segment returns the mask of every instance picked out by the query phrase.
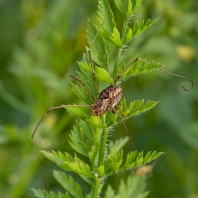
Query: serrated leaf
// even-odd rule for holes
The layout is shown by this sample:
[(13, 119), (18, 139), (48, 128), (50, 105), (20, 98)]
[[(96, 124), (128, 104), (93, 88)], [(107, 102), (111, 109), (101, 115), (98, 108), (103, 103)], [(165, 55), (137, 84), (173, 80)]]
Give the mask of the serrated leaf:
[(96, 73), (96, 78), (101, 81), (104, 82), (111, 84), (113, 84), (113, 80), (110, 76), (108, 72), (104, 69), (99, 67), (95, 67)]
[(98, 14), (99, 22), (100, 26), (98, 28), (102, 30), (100, 31), (103, 36), (108, 40), (110, 40), (109, 36), (112, 32), (114, 27), (116, 27), (115, 21), (114, 20), (114, 16), (112, 11), (109, 5), (109, 4), (108, 0), (101, 0), (100, 2), (99, 0), (98, 9)]
[(88, 104), (93, 104), (93, 100), (90, 96), (89, 94), (86, 94), (86, 90), (84, 89), (83, 91), (79, 86), (75, 85), (77, 84), (71, 83), (73, 89), (77, 96), (79, 97)]
[(89, 153), (89, 158), (91, 162), (92, 166), (94, 166), (94, 164), (96, 157), (98, 153), (99, 147), (99, 143), (94, 143), (94, 144), (91, 148), (90, 152)]
[(109, 112), (108, 112), (107, 116), (108, 120), (108, 126), (112, 126), (115, 125), (121, 121), (121, 117), (122, 117), (123, 122), (124, 121), (128, 119), (133, 116), (136, 116), (149, 110), (154, 107), (154, 106), (158, 104), (158, 101), (147, 101), (145, 104), (144, 100), (135, 100), (131, 102), (129, 108), (127, 108), (126, 101), (124, 98), (120, 103), (121, 108), (119, 108), (118, 113), (122, 116), (120, 117), (117, 116), (115, 120), (114, 118), (114, 122), (110, 122), (109, 119), (110, 121), (109, 117), (113, 116), (113, 114)]
[(122, 158), (123, 154), (123, 150), (121, 148), (121, 150), (113, 155), (109, 156), (109, 158), (105, 159), (103, 165), (104, 163), (104, 170), (106, 174), (112, 174), (116, 173), (121, 165), (123, 160)]
[[(136, 116), (149, 110), (155, 106), (155, 105), (159, 103), (156, 101), (148, 101), (145, 103), (144, 104), (144, 100), (135, 100), (131, 102), (130, 101), (130, 106), (128, 110), (126, 106), (126, 101), (125, 99), (120, 102), (121, 108), (119, 109), (119, 113), (122, 117), (122, 119), (123, 121), (128, 119), (133, 116)], [(114, 125), (118, 123), (118, 121), (119, 123), (121, 119), (120, 117), (112, 124)]]
[(73, 158), (67, 153), (65, 153), (65, 155), (60, 152), (54, 152), (56, 151), (49, 152), (41, 151), (47, 158), (54, 162), (58, 165), (63, 169), (67, 171), (72, 171), (78, 173), (76, 174), (81, 174), (88, 177), (93, 178), (93, 177), (90, 166), (78, 158), (77, 157)]
[(132, 30), (133, 29), (129, 28), (126, 35), (125, 43), (128, 43), (132, 38)]
[(95, 168), (95, 170), (96, 174), (100, 176), (101, 177), (105, 175), (105, 172), (104, 165), (100, 165), (99, 167)]
[(106, 128), (106, 125), (103, 121), (100, 116), (91, 116), (91, 117), (87, 119), (88, 123), (89, 123), (94, 126), (100, 128)]
[[(89, 43), (90, 47), (91, 48), (87, 48), (87, 52), (89, 50), (91, 52), (91, 56), (92, 60), (98, 64), (102, 67), (108, 70), (109, 58), (108, 51), (107, 53), (106, 45), (101, 37), (98, 33), (98, 29), (90, 22), (92, 21), (88, 21), (87, 30), (87, 39)], [(89, 59), (85, 62), (90, 63), (90, 61)]]
[(114, 0), (115, 3), (119, 10), (124, 14), (126, 13), (125, 8), (124, 1), (122, 0)]
[[(76, 74), (77, 72), (77, 77), (80, 81), (79, 83), (77, 79), (76, 84), (83, 89), (85, 93), (87, 93), (92, 100), (92, 104), (93, 102), (97, 96), (97, 94), (94, 82), (93, 76), (92, 74), (88, 74), (87, 72), (82, 73), (84, 72), (78, 72), (77, 70)], [(97, 80), (96, 78), (96, 82), (99, 83)]]
[[(79, 153), (83, 155), (88, 157), (88, 152), (86, 148), (86, 147), (83, 142), (79, 141), (78, 140), (78, 145), (75, 141), (75, 143), (70, 142), (69, 143), (74, 150)], [(74, 140), (72, 141), (74, 142)]]
[(65, 166), (68, 171), (69, 168), (71, 172), (72, 171), (78, 174), (81, 174), (90, 178), (94, 178), (93, 177), (90, 166), (89, 165), (84, 163), (83, 161), (79, 160), (76, 162), (65, 162)]
[(63, 105), (64, 108), (72, 115), (80, 119), (86, 120), (87, 118), (87, 116), (84, 112), (82, 107), (78, 107), (77, 105), (75, 106)]
[(143, 59), (137, 58), (138, 59), (134, 59), (125, 69), (124, 73), (121, 72), (120, 75), (122, 76), (118, 79), (121, 81), (133, 76), (134, 76), (147, 73), (153, 71), (158, 70), (163, 67), (165, 66), (159, 63), (155, 63), (154, 61), (148, 62), (147, 61)]
[[(140, 100), (140, 101), (138, 105), (139, 106), (138, 109), (143, 109), (144, 107), (144, 99)], [(147, 105), (146, 104), (146, 106), (147, 106)]]
[(133, 10), (132, 4), (130, 0), (128, 0), (128, 4), (127, 13), (126, 14), (128, 19), (132, 14)]
[(123, 99), (120, 103), (122, 112), (125, 112), (126, 110), (126, 99)]
[(128, 137), (124, 137), (126, 138), (120, 138), (120, 139), (115, 141), (114, 143), (112, 140), (109, 144), (109, 155), (113, 155), (119, 151), (119, 150), (123, 148), (123, 147), (128, 141)]
[(149, 151), (146, 155), (144, 159), (144, 162), (149, 161), (150, 161), (151, 151)]
[(132, 102), (130, 102), (130, 110), (131, 112), (135, 112), (137, 107), (138, 107), (139, 101), (140, 100), (135, 100)]
[(82, 120), (79, 124), (79, 128), (80, 127), (83, 134), (92, 142), (94, 142), (95, 137), (97, 134), (97, 129), (94, 130), (87, 122), (83, 121)]
[[(157, 103), (158, 105), (158, 102), (154, 101), (147, 101), (144, 105), (144, 100), (140, 100), (139, 102), (137, 101), (135, 101), (135, 105), (136, 104), (133, 108), (133, 110), (130, 109), (130, 113), (128, 116), (132, 116), (137, 115), (139, 114), (147, 111), (154, 107)], [(130, 107), (131, 108), (132, 105), (133, 107), (133, 102), (131, 102)]]
[(125, 166), (128, 166), (132, 164), (137, 156), (137, 152), (131, 152), (127, 154), (127, 158), (125, 164)]
[(107, 126), (112, 126), (116, 121), (118, 117), (118, 115), (117, 114), (112, 112), (113, 111), (108, 111), (106, 114), (106, 122)]
[(70, 194), (77, 198), (84, 198), (81, 187), (80, 187), (78, 183), (77, 184), (71, 176), (68, 177), (65, 173), (64, 173), (60, 171), (54, 171), (54, 176), (59, 183), (60, 183), (63, 188), (67, 190)]
[(129, 9), (131, 10), (131, 12), (130, 14), (128, 10), (128, 15), (130, 16), (136, 11), (140, 4), (141, 4), (142, 0), (130, 0), (131, 4), (132, 5), (129, 4), (128, 6), (133, 8)]
[[(88, 124), (88, 122), (83, 121), (77, 122), (76, 123), (70, 135), (69, 134), (71, 142), (69, 142), (73, 149), (77, 152), (85, 156), (89, 157), (92, 164), (93, 165), (94, 165), (94, 161), (98, 152), (98, 148), (99, 144), (98, 143), (100, 134), (100, 130), (95, 127), (95, 126), (93, 127)], [(85, 139), (86, 138), (88, 139)], [(86, 140), (88, 141), (85, 141)]]
[(137, 9), (140, 4), (141, 4), (142, 0), (124, 0), (126, 1), (120, 0), (114, 0), (115, 3), (118, 8), (124, 15), (126, 19), (130, 18), (132, 15)]
[(90, 73), (92, 73), (92, 71), (90, 63), (85, 62), (81, 61), (82, 62), (78, 62), (79, 68), (83, 71)]
[(64, 165), (64, 161), (70, 161), (74, 160), (72, 158), (68, 153), (65, 155), (60, 152), (50, 151), (52, 152), (41, 151), (44, 155), (46, 157), (57, 164), (57, 165), (61, 166)]
[(83, 155), (88, 157), (88, 149), (83, 142), (83, 136), (82, 132), (83, 132), (80, 126), (80, 124), (78, 125), (77, 123), (73, 128), (73, 130), (72, 130), (70, 135), (69, 135), (71, 142), (69, 142), (72, 148), (77, 152)]
[(130, 42), (135, 38), (141, 34), (155, 23), (158, 20), (154, 19), (155, 20), (147, 19), (149, 20), (145, 21), (144, 20), (139, 23), (140, 22), (136, 22), (133, 27), (131, 32), (129, 33), (131, 34), (132, 31), (132, 35), (130, 35), (130, 39), (129, 38), (129, 34), (127, 38), (126, 36), (123, 45), (124, 43), (124, 45), (129, 43)]
[(134, 152), (130, 152), (127, 156), (127, 158), (125, 162), (119, 169), (121, 172), (121, 170), (125, 170), (133, 168), (137, 166), (145, 165), (146, 164), (154, 160), (159, 157), (159, 156), (163, 154), (162, 152), (158, 152), (158, 154), (155, 150), (155, 152), (152, 153), (152, 152), (147, 153), (145, 157), (143, 157), (143, 152), (138, 153)]
[(110, 38), (112, 42), (120, 48), (124, 47), (123, 46), (120, 36), (120, 34), (116, 27), (114, 27), (113, 30), (112, 34), (111, 32), (111, 37)]
[(47, 198), (70, 198), (70, 197), (68, 193), (63, 194), (60, 192), (59, 191), (57, 196), (54, 192), (46, 192), (46, 197), (45, 196), (45, 191), (44, 190), (40, 190), (32, 189), (34, 193), (35, 196), (39, 198), (45, 198), (43, 197)]

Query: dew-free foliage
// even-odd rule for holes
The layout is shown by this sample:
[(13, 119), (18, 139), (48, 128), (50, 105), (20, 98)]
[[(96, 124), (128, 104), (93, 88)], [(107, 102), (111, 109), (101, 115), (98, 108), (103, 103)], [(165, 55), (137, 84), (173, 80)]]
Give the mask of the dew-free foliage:
[[(101, 116), (91, 116), (90, 107), (74, 107), (64, 106), (67, 111), (78, 120), (69, 136), (70, 138), (69, 143), (74, 152), (71, 154), (67, 152), (51, 151), (41, 151), (45, 156), (60, 167), (64, 171), (54, 171), (54, 177), (66, 191), (65, 195), (61, 193), (57, 195), (51, 192), (47, 194), (46, 198), (68, 197), (72, 196), (77, 198), (85, 197), (96, 198), (103, 193), (108, 197), (121, 197), (124, 191), (129, 192), (128, 197), (144, 197), (148, 194), (145, 190), (145, 180), (138, 179), (138, 176), (129, 174), (127, 181), (121, 181), (118, 192), (112, 189), (112, 187), (108, 187), (106, 193), (102, 190), (109, 176), (113, 177), (114, 175), (137, 168), (155, 160), (162, 154), (161, 152), (151, 151), (147, 153), (134, 151), (132, 147), (130, 153), (124, 153), (124, 146), (127, 142), (127, 139), (119, 139), (114, 142), (111, 141), (108, 134), (114, 128), (116, 131), (116, 125), (121, 123), (121, 119), (116, 113), (108, 112)], [(117, 76), (122, 75), (118, 79), (120, 85), (122, 81), (134, 76), (143, 74), (160, 69), (163, 65), (155, 62), (139, 59), (131, 67), (127, 67), (122, 56), (123, 51), (131, 41), (153, 25), (157, 21), (150, 19), (130, 24), (131, 18), (141, 2), (140, 0), (115, 0), (115, 4), (123, 16), (123, 27), (120, 31), (117, 27), (114, 15), (107, 0), (100, 0), (98, 6), (98, 25), (95, 25), (88, 19), (87, 32), (87, 38), (89, 46), (86, 46), (87, 53), (84, 54), (82, 60), (78, 62), (80, 70), (76, 72), (76, 76), (83, 81), (90, 91), (92, 96), (96, 99), (98, 95), (95, 85), (88, 51), (90, 51), (91, 57), (94, 63), (95, 76), (97, 85), (101, 90), (101, 86), (107, 86), (112, 85)], [(123, 116), (122, 120), (126, 120), (134, 116), (136, 116), (149, 110), (159, 102), (155, 101), (144, 101), (144, 99), (129, 101), (122, 99), (117, 110), (119, 114)], [(75, 93), (87, 104), (92, 104), (95, 102), (82, 84), (78, 84), (72, 83), (72, 87)], [(72, 177), (67, 175), (67, 172), (73, 172), (80, 176), (90, 187), (90, 192), (87, 194), (84, 193), (82, 188)], [(114, 60), (114, 64), (110, 67), (109, 51), (106, 42), (110, 42), (115, 48), (117, 52)], [(44, 197), (44, 191), (38, 190), (34, 190), (34, 194), (40, 198)], [(118, 133), (126, 133), (124, 128)], [(138, 191), (135, 186), (140, 185)], [(82, 156), (88, 160), (83, 160)], [(124, 68), (128, 68), (123, 72)]]

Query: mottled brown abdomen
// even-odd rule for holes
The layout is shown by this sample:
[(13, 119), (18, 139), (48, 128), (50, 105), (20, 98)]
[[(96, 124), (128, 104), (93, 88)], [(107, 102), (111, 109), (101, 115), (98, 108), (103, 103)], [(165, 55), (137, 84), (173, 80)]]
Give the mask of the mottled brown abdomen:
[(120, 100), (122, 96), (122, 90), (119, 86), (115, 85), (112, 85), (103, 90), (100, 94), (98, 98), (92, 106), (92, 115), (97, 116), (101, 115), (105, 113), (113, 108), (117, 105)]

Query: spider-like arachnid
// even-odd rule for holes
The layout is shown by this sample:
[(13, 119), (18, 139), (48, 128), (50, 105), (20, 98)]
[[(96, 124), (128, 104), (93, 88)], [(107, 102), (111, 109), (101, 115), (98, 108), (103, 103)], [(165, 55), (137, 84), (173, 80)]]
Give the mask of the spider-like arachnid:
[[(122, 88), (116, 84), (118, 81), (127, 70), (134, 64), (139, 60), (148, 64), (152, 64), (153, 63), (149, 63), (144, 60), (140, 58), (137, 58), (132, 61), (127, 67), (125, 67), (123, 71), (118, 75), (116, 77), (113, 81), (113, 85), (109, 86), (99, 93), (98, 86), (96, 80), (94, 66), (91, 58), (91, 54), (89, 50), (88, 52), (88, 56), (90, 60), (90, 64), (92, 71), (93, 83), (94, 81), (96, 91), (99, 97), (95, 98), (94, 97), (91, 92), (87, 85), (78, 77), (76, 76), (69, 76), (73, 79), (83, 87), (90, 96), (93, 99), (94, 103), (90, 105), (88, 104), (83, 104), (79, 105), (75, 104), (71, 105), (63, 105), (52, 107), (49, 108), (40, 120), (37, 125), (31, 137), (37, 157), (39, 161), (39, 162), (41, 166), (41, 163), (34, 142), (34, 137), (37, 130), (40, 124), (46, 115), (51, 111), (55, 109), (59, 109), (61, 108), (83, 106), (87, 107), (91, 107), (91, 112), (92, 116), (100, 116), (104, 114), (109, 111), (111, 111), (114, 113), (116, 113), (121, 120), (120, 121), (122, 122), (130, 142), (134, 150), (137, 151), (133, 143), (123, 119), (124, 118), (115, 108), (116, 106), (120, 101), (122, 97)], [(182, 86), (185, 91), (188, 91), (192, 89), (193, 85), (193, 81), (190, 79), (186, 77), (174, 74), (167, 71), (160, 69), (164, 72), (178, 77), (184, 78), (192, 82), (192, 87), (188, 90), (187, 90)], [(44, 181), (45, 181), (45, 179), (43, 171), (42, 172), (42, 173)]]
[[(91, 112), (92, 116), (100, 116), (104, 114), (109, 111), (111, 111), (115, 114), (117, 114), (123, 124), (124, 127), (131, 144), (135, 151), (136, 149), (134, 145), (128, 132), (127, 128), (123, 119), (124, 117), (117, 109), (116, 111), (116, 106), (120, 101), (122, 97), (122, 89), (119, 85), (119, 80), (123, 79), (122, 78), (131, 68), (133, 66), (139, 61), (140, 61), (147, 64), (152, 65), (152, 62), (147, 62), (147, 61), (140, 58), (136, 58), (127, 66), (122, 69), (122, 71), (116, 72), (116, 76), (115, 74), (114, 77), (110, 86), (106, 87), (103, 91), (99, 92), (99, 86), (96, 77), (96, 73), (95, 66), (93, 63), (92, 59), (92, 55), (96, 55), (95, 54), (91, 54), (91, 50), (88, 50), (88, 56), (90, 64), (89, 65), (89, 70), (91, 71), (92, 75), (92, 81), (95, 87), (95, 90), (97, 94), (97, 97), (94, 97), (94, 95), (88, 85), (78, 76), (71, 76), (72, 79), (91, 97), (93, 102), (92, 104), (83, 104), (79, 105), (75, 104), (71, 105), (67, 104), (68, 105), (62, 105), (49, 108), (45, 113), (36, 126), (31, 137), (32, 139), (35, 151), (40, 164), (41, 170), (43, 169), (42, 168), (36, 148), (34, 142), (34, 137), (39, 126), (47, 114), (51, 111), (55, 109), (58, 109), (68, 107), (86, 106), (91, 108)], [(160, 70), (162, 71), (169, 74), (187, 79), (191, 81), (192, 82), (192, 86), (193, 88), (193, 84), (192, 80), (186, 77), (177, 75), (166, 71), (161, 69)], [(100, 26), (98, 30), (98, 31), (93, 39), (91, 44), (93, 44), (95, 41), (101, 28)], [(44, 175), (42, 171), (43, 179), (44, 179), (45, 189), (46, 191), (46, 184)], [(101, 24), (101, 26), (104, 24), (105, 18), (104, 20)], [(187, 90), (183, 87), (184, 91), (189, 91)], [(93, 49), (91, 45), (89, 49)], [(191, 87), (189, 90), (192, 89)]]
[(123, 124), (128, 137), (134, 149), (136, 150), (134, 145), (128, 132), (125, 124), (123, 120), (122, 119), (122, 114), (121, 116), (117, 110), (116, 112), (115, 106), (118, 104), (122, 97), (122, 88), (116, 84), (119, 79), (133, 64), (139, 60), (144, 61), (143, 59), (137, 58), (132, 61), (114, 80), (113, 79), (114, 84), (109, 86), (99, 93), (98, 88), (95, 77), (95, 72), (93, 64), (91, 57), (90, 50), (88, 53), (90, 60), (94, 82), (96, 86), (96, 90), (98, 94), (98, 98), (94, 98), (94, 96), (92, 95), (90, 90), (86, 85), (79, 77), (75, 76), (69, 76), (72, 78), (77, 82), (79, 82), (85, 89), (90, 96), (94, 101), (94, 103), (90, 105), (86, 104), (78, 105), (64, 105), (52, 107), (49, 108), (40, 120), (37, 125), (31, 137), (33, 141), (33, 139), (38, 128), (40, 124), (46, 115), (51, 111), (55, 109), (64, 108), (68, 106), (70, 107), (75, 106), (84, 106), (91, 107), (91, 111), (93, 116), (100, 116), (104, 114), (108, 111), (112, 111), (112, 112), (117, 114), (121, 119), (121, 121)]
[[(88, 55), (90, 60), (92, 72), (92, 74), (97, 93), (98, 93), (98, 97), (96, 98), (92, 95), (90, 90), (88, 87), (79, 77), (75, 76), (69, 76), (72, 78), (77, 82), (79, 82), (85, 89), (90, 96), (94, 101), (94, 103), (90, 105), (86, 104), (78, 105), (75, 104), (71, 105), (63, 105), (52, 107), (49, 108), (40, 120), (37, 125), (31, 137), (33, 141), (33, 139), (38, 128), (40, 124), (46, 115), (51, 111), (55, 109), (64, 108), (68, 106), (68, 107), (83, 106), (91, 107), (91, 112), (92, 116), (100, 116), (104, 114), (108, 111), (112, 111), (112, 112), (117, 114), (120, 117), (123, 124), (128, 137), (134, 149), (136, 150), (134, 145), (133, 144), (130, 136), (128, 132), (125, 124), (123, 120), (122, 119), (123, 118), (115, 108), (116, 106), (120, 101), (122, 97), (122, 88), (116, 84), (118, 81), (127, 70), (134, 64), (139, 60), (148, 64), (151, 64), (140, 58), (136, 58), (113, 80), (113, 85), (109, 86), (99, 93), (98, 88), (97, 82), (96, 82), (94, 66), (91, 58), (91, 54), (89, 50)], [(192, 87), (188, 90), (186, 89), (182, 86), (185, 91), (188, 91), (192, 89), (193, 85), (193, 81), (190, 79), (186, 77), (171, 73), (167, 71), (160, 69), (164, 72), (178, 77), (184, 78), (192, 82)]]

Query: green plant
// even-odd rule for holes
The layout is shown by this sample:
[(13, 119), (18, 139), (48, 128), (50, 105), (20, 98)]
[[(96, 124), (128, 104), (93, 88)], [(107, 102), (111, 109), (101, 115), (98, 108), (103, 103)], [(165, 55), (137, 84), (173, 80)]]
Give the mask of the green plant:
[[(147, 111), (155, 106), (158, 102), (152, 101), (144, 102), (144, 100), (138, 100), (130, 102), (128, 109), (125, 98), (120, 103), (120, 107), (117, 109), (118, 113), (108, 112), (99, 117), (91, 116), (90, 107), (70, 107), (65, 105), (66, 110), (78, 119), (70, 135), (70, 144), (74, 151), (78, 153), (73, 158), (68, 152), (63, 153), (54, 151), (50, 152), (42, 151), (44, 155), (63, 169), (63, 170), (73, 172), (80, 176), (86, 182), (90, 185), (90, 191), (88, 195), (84, 195), (83, 191), (78, 183), (75, 183), (73, 178), (62, 172), (55, 172), (54, 176), (61, 185), (74, 197), (91, 197), (96, 198), (101, 194), (102, 188), (109, 177), (124, 171), (130, 170), (146, 164), (158, 158), (163, 153), (159, 152), (149, 152), (145, 154), (142, 152), (131, 151), (123, 157), (123, 146), (127, 143), (127, 138), (118, 140), (114, 142), (108, 142), (108, 135), (115, 125), (131, 117)], [(156, 20), (149, 20), (135, 23), (131, 29), (129, 25), (130, 20), (134, 12), (140, 4), (142, 0), (115, 0), (115, 4), (122, 14), (124, 19), (122, 30), (119, 31), (114, 20), (114, 15), (107, 0), (99, 1), (98, 11), (99, 25), (97, 26), (88, 21), (87, 36), (89, 47), (86, 47), (87, 53), (83, 55), (83, 60), (79, 62), (80, 72), (77, 72), (77, 76), (86, 84), (94, 98), (98, 97), (97, 90), (95, 84), (100, 88), (103, 88), (110, 84), (112, 85), (119, 78), (119, 83), (133, 76), (147, 73), (162, 68), (161, 64), (140, 59), (131, 62), (129, 66), (125, 66), (122, 55), (123, 51), (132, 40), (138, 36), (156, 22)], [(89, 105), (94, 103), (93, 98), (87, 92), (87, 90), (81, 83), (71, 84), (76, 94)], [(116, 54), (115, 63), (109, 64), (109, 50), (106, 43), (108, 40), (116, 49)], [(47, 193), (47, 197), (70, 197), (68, 193), (56, 195)], [(144, 183), (143, 181), (139, 193), (134, 196), (141, 197), (145, 196), (144, 189)], [(36, 197), (44, 197), (45, 191), (34, 190)], [(94, 69), (96, 79), (93, 78), (93, 70), (88, 53), (90, 53), (92, 59), (95, 64)], [(105, 196), (109, 197), (116, 196), (108, 189)], [(138, 185), (131, 182), (135, 180), (128, 179), (129, 183), (128, 188), (132, 185)], [(121, 194), (123, 187), (117, 194)], [(135, 189), (129, 197), (138, 189)], [(119, 115), (123, 115), (121, 119)], [(136, 176), (132, 175), (133, 179)]]

